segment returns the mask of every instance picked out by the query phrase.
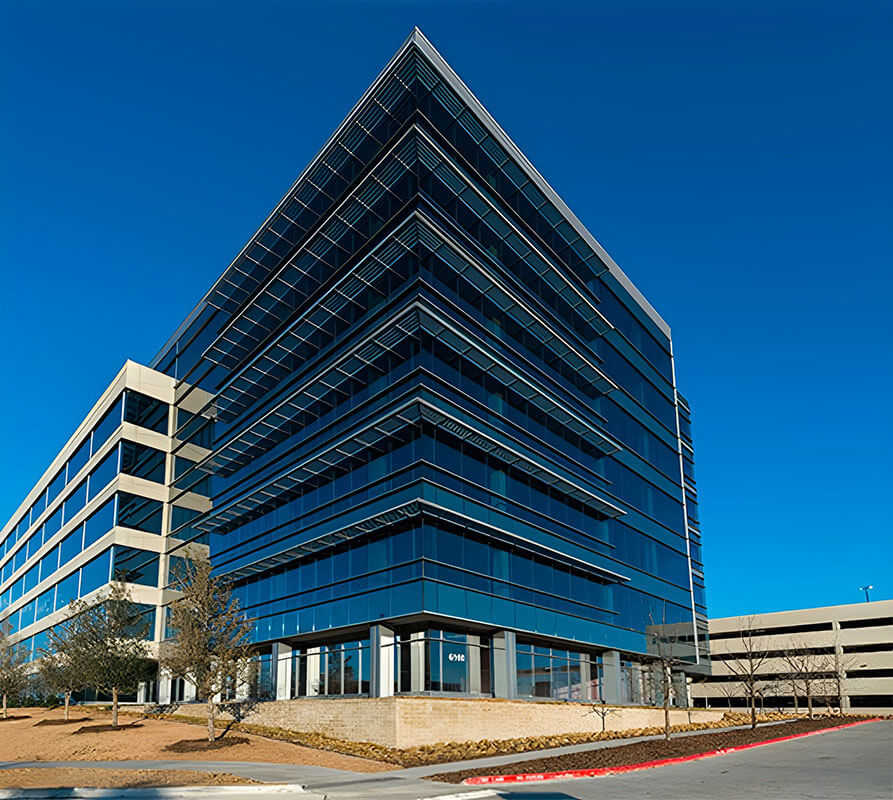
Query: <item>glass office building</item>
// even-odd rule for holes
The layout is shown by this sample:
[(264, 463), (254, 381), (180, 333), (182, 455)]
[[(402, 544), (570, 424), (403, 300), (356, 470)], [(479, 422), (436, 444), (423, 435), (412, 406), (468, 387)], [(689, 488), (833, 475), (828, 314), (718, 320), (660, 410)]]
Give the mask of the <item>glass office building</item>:
[(681, 655), (676, 701), (684, 699), (685, 673), (705, 669), (706, 618), (688, 404), (676, 390), (670, 329), (423, 36), (414, 32), (224, 273), (154, 359), (150, 368), (174, 382), (166, 534), (171, 542), (207, 541), (216, 571), (232, 578), (242, 607), (253, 620), (257, 667), (253, 693), (278, 697), (419, 693), (653, 702), (651, 633), (670, 631)]

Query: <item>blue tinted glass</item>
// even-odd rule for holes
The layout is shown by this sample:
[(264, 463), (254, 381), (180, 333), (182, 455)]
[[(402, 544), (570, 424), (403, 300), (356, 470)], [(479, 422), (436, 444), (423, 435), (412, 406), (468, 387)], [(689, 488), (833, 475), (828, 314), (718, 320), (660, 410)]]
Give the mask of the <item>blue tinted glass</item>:
[(157, 587), (159, 558), (158, 553), (117, 545), (113, 549), (114, 556), (113, 563), (113, 579), (117, 581)]
[(63, 467), (50, 483), (47, 490), (47, 501), (49, 505), (59, 494), (66, 484), (66, 474), (65, 467)]
[(120, 396), (115, 403), (106, 413), (94, 429), (93, 435), (94, 447), (94, 451), (98, 450), (102, 445), (120, 426), (122, 417), (122, 399)]
[(109, 581), (110, 573), (111, 549), (107, 549), (101, 554), (83, 566), (81, 570), (80, 596), (83, 597), (107, 583)]
[(67, 534), (60, 544), (60, 552), (59, 559), (60, 566), (63, 566), (80, 553), (83, 548), (83, 525), (79, 525), (76, 529)]
[(121, 444), (122, 450), (121, 471), (130, 475), (159, 483), (164, 483), (166, 453), (150, 447), (124, 440)]
[(58, 569), (59, 565), (59, 557), (60, 547), (57, 545), (40, 560), (40, 580), (42, 581), (46, 579)]
[(63, 510), (61, 505), (47, 520), (44, 527), (44, 539), (49, 540), (53, 535), (59, 531), (62, 525)]
[(97, 496), (109, 483), (117, 475), (118, 457), (118, 447), (114, 447), (110, 453), (91, 471), (89, 478), (89, 495), (91, 499)]
[(168, 429), (168, 404), (129, 389), (125, 393), (124, 420), (142, 427), (166, 434)]
[(89, 458), (90, 454), (90, 437), (87, 438), (75, 453), (70, 458), (67, 465), (67, 480), (70, 482), (84, 466)]
[(36, 619), (39, 620), (54, 612), (55, 592), (55, 586), (38, 596), (37, 600)]
[(72, 492), (64, 502), (64, 519), (66, 523), (73, 519), (74, 516), (83, 508), (86, 503), (87, 489), (87, 481), (85, 480), (75, 489)]
[(111, 530), (114, 526), (114, 497), (112, 497), (98, 509), (89, 516), (85, 522), (84, 527), (84, 539), (83, 548), (87, 547)]
[(77, 599), (79, 595), (79, 583), (80, 571), (76, 570), (57, 584), (55, 604), (56, 610), (62, 609), (69, 605), (72, 601)]
[(118, 509), (117, 524), (151, 533), (161, 534), (162, 521), (162, 503), (127, 493), (118, 493)]

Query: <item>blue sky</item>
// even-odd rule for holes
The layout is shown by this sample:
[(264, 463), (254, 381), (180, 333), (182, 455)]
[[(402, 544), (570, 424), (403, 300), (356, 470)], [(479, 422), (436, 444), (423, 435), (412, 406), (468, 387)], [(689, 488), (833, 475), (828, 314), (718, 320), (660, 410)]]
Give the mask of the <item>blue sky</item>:
[(859, 585), (874, 583), (873, 599), (892, 598), (890, 301), (891, 297), (891, 38), (893, 4), (862, 2), (765, 2), (423, 3), (173, 2), (31, 2), (7, 0), (0, 7), (0, 267), (3, 287), (0, 320), (0, 520), (9, 517), (127, 356), (147, 362), (240, 248), (417, 23), (673, 328), (679, 386), (693, 406), (710, 614), (718, 616), (861, 600)]

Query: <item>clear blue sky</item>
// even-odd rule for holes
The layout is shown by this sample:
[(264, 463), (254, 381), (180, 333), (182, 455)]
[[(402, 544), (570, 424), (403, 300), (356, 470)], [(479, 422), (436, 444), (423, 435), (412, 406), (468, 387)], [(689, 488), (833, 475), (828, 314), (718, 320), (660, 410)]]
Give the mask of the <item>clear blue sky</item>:
[(710, 613), (714, 616), (859, 601), (861, 584), (875, 584), (873, 599), (893, 597), (891, 501), (891, 164), (890, 50), (893, 7), (891, 3), (755, 2), (453, 3), (146, 2), (5, 0), (0, 6), (0, 138), (2, 313), (0, 317), (0, 518), (7, 519), (127, 356), (146, 363), (228, 263), (417, 23), (673, 328), (679, 387), (693, 405)]

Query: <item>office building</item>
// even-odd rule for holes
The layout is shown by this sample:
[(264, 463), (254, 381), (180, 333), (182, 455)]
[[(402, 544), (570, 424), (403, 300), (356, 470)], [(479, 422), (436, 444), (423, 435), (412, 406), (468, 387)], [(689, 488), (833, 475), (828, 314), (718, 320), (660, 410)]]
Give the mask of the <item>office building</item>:
[(254, 621), (257, 673), (252, 692), (262, 696), (437, 694), (646, 702), (656, 700), (651, 665), (657, 638), (670, 639), (681, 655), (673, 701), (685, 703), (685, 675), (707, 670), (706, 615), (689, 406), (676, 387), (670, 329), (420, 32), (415, 30), (231, 264), (148, 366), (171, 382), (168, 541), (207, 541), (216, 571), (231, 578), (242, 607)]

